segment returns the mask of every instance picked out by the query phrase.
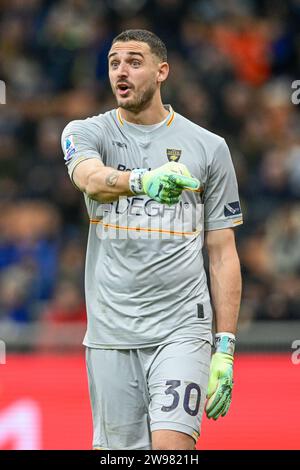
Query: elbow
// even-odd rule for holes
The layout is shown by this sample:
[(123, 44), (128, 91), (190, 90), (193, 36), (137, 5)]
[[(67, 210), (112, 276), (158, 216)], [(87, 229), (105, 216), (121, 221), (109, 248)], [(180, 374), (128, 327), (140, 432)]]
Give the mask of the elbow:
[(96, 200), (98, 193), (94, 185), (88, 184), (87, 184), (85, 188), (84, 192), (90, 200), (91, 199)]
[(98, 173), (93, 173), (88, 176), (85, 186), (84, 192), (89, 199), (102, 203), (112, 202), (117, 198), (115, 198), (109, 193), (105, 191), (103, 191), (103, 186), (101, 189), (101, 186), (99, 182), (99, 173), (97, 172)]

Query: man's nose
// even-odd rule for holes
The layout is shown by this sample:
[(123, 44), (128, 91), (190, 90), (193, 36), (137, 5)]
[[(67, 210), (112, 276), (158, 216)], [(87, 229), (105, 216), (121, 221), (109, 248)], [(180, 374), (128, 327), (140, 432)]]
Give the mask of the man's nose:
[(118, 69), (118, 76), (119, 78), (122, 77), (128, 76), (128, 64), (124, 63), (120, 63)]

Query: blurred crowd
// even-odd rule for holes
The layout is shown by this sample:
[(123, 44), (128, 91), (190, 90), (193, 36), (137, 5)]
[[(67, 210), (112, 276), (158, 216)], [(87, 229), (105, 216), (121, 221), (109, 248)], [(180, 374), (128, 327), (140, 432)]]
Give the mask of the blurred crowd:
[(0, 79), (6, 83), (6, 104), (0, 107), (0, 321), (11, 321), (23, 325), (39, 320), (54, 323), (85, 321), (83, 285), (85, 251), (88, 222), (82, 196), (69, 182), (60, 145), (60, 134), (68, 121), (101, 113), (116, 106), (107, 79), (107, 54), (113, 37), (124, 29), (140, 28), (153, 30), (165, 41), (168, 48), (171, 74), (163, 90), (164, 102), (171, 103), (174, 109), (198, 124), (223, 136), (230, 147), (238, 178), (245, 222), (236, 232), (244, 280), (241, 323), (256, 320), (300, 320), (300, 106), (292, 102), (292, 82), (300, 78), (300, 0), (273, 1), (269, 0), (53, 0), (1, 0), (0, 5)]

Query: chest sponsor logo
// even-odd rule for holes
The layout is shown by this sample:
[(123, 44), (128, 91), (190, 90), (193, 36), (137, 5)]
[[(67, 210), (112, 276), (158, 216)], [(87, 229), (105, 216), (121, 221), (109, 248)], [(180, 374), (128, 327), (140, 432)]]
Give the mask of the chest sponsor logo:
[(182, 150), (178, 149), (166, 149), (167, 157), (170, 162), (178, 162), (181, 156), (182, 152)]
[[(122, 171), (132, 171), (134, 169), (140, 169), (140, 167), (127, 168), (126, 165), (120, 164), (118, 164), (117, 170)], [(151, 168), (148, 168), (149, 171), (151, 171)]]
[(224, 216), (226, 217), (230, 217), (238, 215), (242, 214), (241, 213), (241, 209), (239, 201), (234, 201), (236, 202), (227, 203), (224, 207)]
[[(188, 202), (182, 200), (172, 206), (158, 203), (154, 200), (144, 196), (138, 197), (120, 197), (119, 200), (111, 203), (99, 204), (96, 213), (96, 218), (91, 220), (92, 224), (97, 224), (96, 232), (99, 239), (151, 239), (160, 240), (177, 239), (194, 240), (203, 232), (204, 212), (202, 204)], [(186, 250), (199, 249), (199, 246), (202, 242), (201, 236), (197, 242), (185, 247)]]

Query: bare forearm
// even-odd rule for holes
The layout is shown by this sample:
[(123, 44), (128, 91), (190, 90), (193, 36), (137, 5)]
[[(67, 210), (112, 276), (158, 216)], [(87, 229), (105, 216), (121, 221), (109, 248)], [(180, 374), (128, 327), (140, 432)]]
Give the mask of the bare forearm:
[(229, 332), (236, 334), (240, 305), (242, 284), (239, 259), (237, 254), (234, 255), (222, 258), (221, 260), (210, 263), (210, 275), (212, 299), (215, 312), (216, 324), (216, 332)]
[(102, 167), (100, 170), (93, 172), (88, 176), (85, 187), (81, 189), (92, 199), (101, 202), (111, 202), (117, 200), (121, 196), (131, 196), (133, 195), (129, 188), (129, 172), (121, 172), (109, 167)]
[(121, 196), (126, 196), (133, 195), (129, 189), (129, 172), (122, 172), (109, 167), (103, 167), (100, 171), (93, 173), (89, 178), (85, 193), (92, 199), (96, 200), (100, 202), (111, 202), (118, 199)]

